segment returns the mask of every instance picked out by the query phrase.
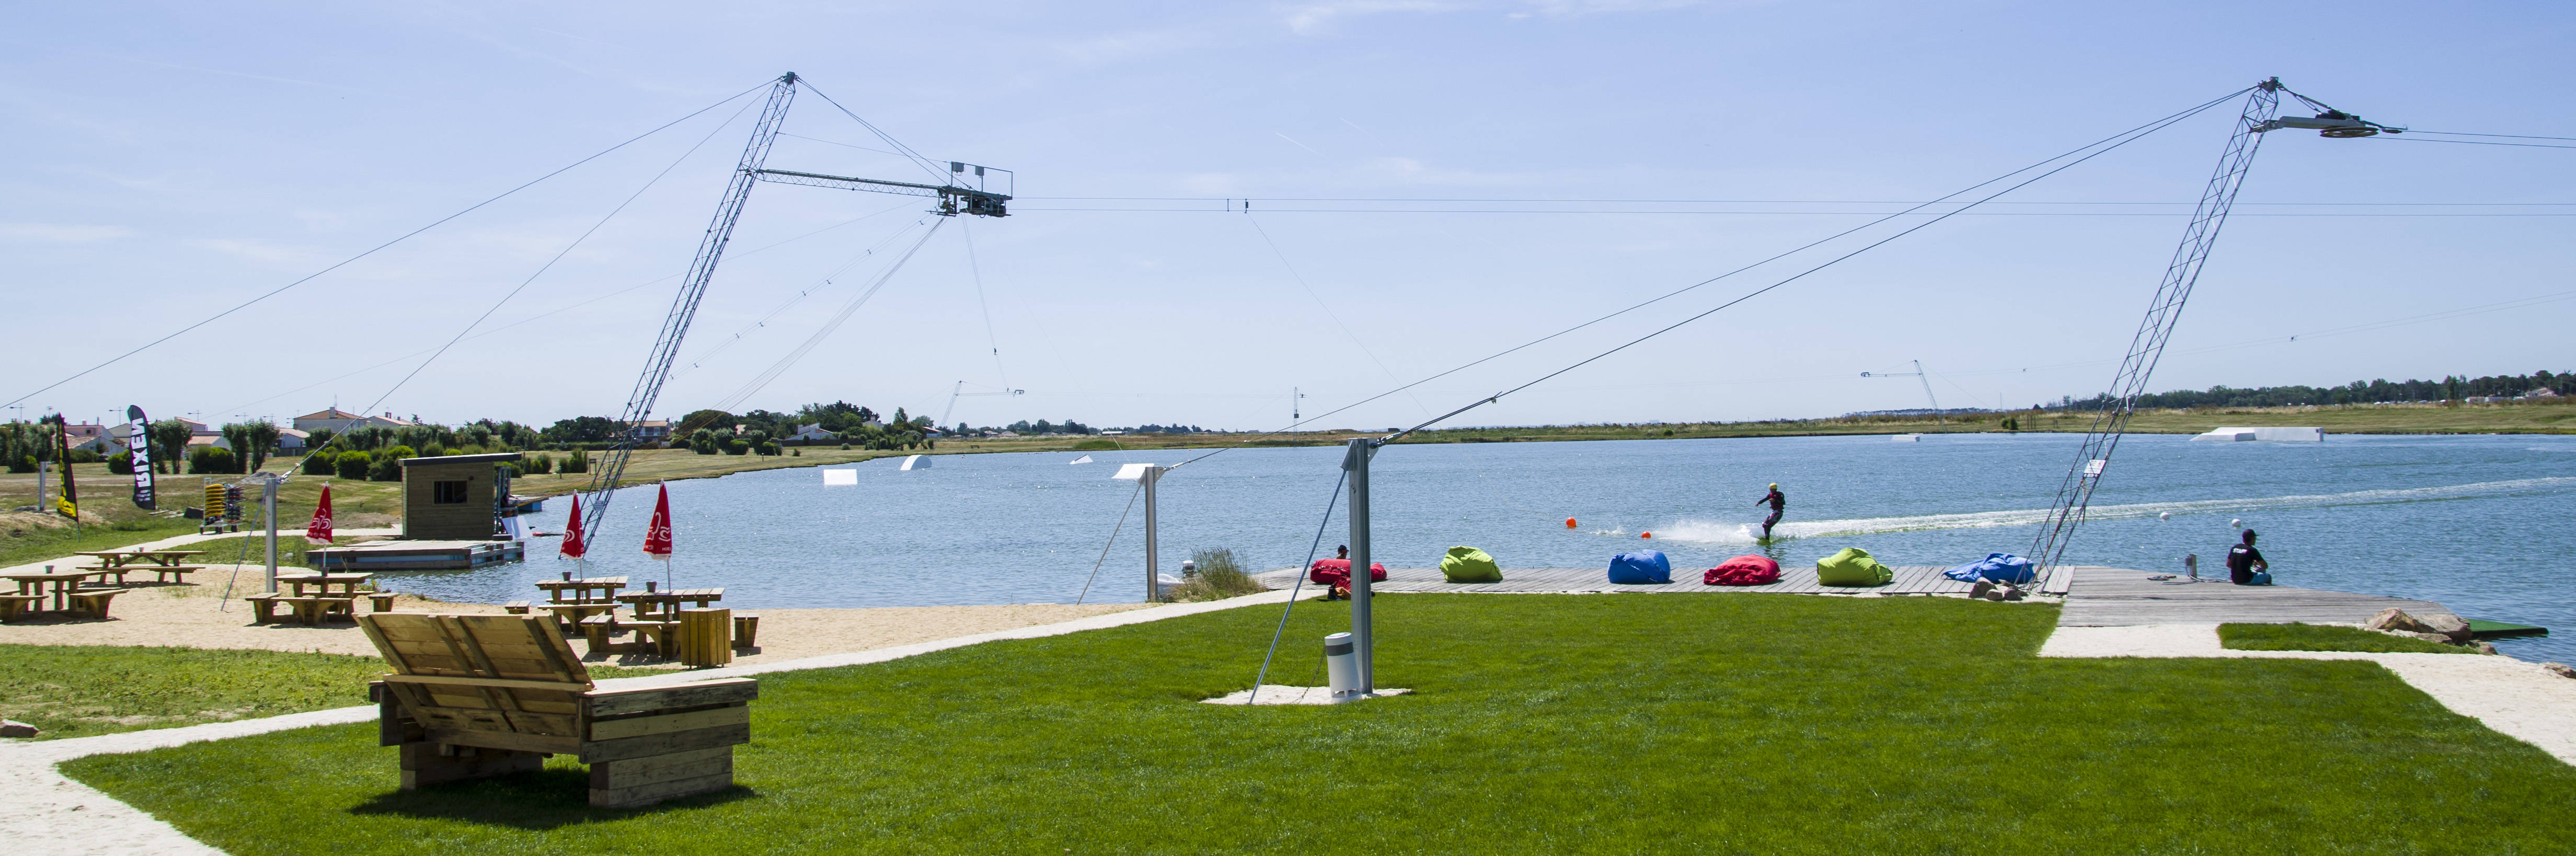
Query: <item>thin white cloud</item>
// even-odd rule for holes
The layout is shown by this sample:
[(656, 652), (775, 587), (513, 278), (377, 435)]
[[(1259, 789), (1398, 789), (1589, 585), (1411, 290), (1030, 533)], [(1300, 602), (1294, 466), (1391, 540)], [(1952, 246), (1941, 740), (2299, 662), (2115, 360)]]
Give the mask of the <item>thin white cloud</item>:
[(129, 236), (134, 232), (124, 227), (112, 226), (25, 223), (0, 223), (0, 240), (34, 243), (91, 243)]
[(1323, 32), (1338, 20), (1392, 13), (1437, 13), (1469, 8), (1466, 4), (1436, 0), (1327, 0), (1322, 2), (1293, 5), (1283, 10), (1286, 23), (1291, 31), (1302, 35)]
[(1659, 11), (1700, 5), (1704, 0), (1527, 0), (1526, 5), (1538, 14), (1553, 16), (1567, 16), (1627, 12)]
[(263, 241), (239, 239), (190, 239), (182, 241), (183, 245), (217, 252), (255, 261), (283, 264), (290, 263), (311, 264), (315, 257), (305, 252), (279, 247)]

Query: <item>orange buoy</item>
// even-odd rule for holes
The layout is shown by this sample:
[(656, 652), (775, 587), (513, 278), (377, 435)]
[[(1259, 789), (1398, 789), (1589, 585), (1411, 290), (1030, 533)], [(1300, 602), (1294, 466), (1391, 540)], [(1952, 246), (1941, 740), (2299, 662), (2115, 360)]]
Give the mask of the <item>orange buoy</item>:
[(1572, 529), (1577, 528), (1577, 519), (1570, 517), (1565, 520), (1565, 528)]
[(1653, 536), (1650, 531), (1641, 531), (1640, 535), (1641, 539), (1651, 539)]

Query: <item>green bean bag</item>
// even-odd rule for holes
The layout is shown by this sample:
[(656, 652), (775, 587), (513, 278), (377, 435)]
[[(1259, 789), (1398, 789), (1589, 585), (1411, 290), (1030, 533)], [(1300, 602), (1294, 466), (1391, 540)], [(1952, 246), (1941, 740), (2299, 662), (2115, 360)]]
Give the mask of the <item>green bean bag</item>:
[(1817, 571), (1820, 584), (1831, 586), (1851, 586), (1862, 587), (1883, 585), (1892, 582), (1893, 573), (1864, 550), (1857, 548), (1845, 548), (1832, 556), (1817, 561)]
[(1440, 566), (1447, 583), (1488, 583), (1501, 582), (1503, 578), (1497, 563), (1488, 553), (1473, 547), (1460, 546), (1451, 548), (1442, 560)]

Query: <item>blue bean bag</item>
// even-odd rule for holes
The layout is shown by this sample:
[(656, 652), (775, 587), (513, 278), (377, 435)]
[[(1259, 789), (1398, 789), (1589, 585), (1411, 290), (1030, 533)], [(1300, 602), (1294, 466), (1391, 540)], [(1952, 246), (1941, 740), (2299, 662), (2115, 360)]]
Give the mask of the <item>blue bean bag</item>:
[(1944, 576), (1960, 581), (1971, 582), (1982, 580), (2015, 584), (2027, 584), (2036, 578), (2035, 569), (2030, 561), (2016, 555), (2005, 553), (1993, 553), (1984, 559), (1956, 566), (1944, 572)]
[(1658, 551), (1639, 551), (1614, 557), (1608, 570), (1608, 580), (1614, 584), (1669, 584), (1671, 580), (1670, 564), (1665, 555)]

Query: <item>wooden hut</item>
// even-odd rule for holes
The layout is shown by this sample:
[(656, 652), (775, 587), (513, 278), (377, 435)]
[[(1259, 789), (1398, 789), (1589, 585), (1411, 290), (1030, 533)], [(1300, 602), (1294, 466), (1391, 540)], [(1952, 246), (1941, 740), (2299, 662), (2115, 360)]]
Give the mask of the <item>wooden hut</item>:
[(402, 538), (409, 540), (454, 540), (483, 541), (495, 538), (502, 497), (507, 495), (508, 477), (500, 465), (522, 459), (518, 452), (407, 458), (400, 461), (404, 471)]

